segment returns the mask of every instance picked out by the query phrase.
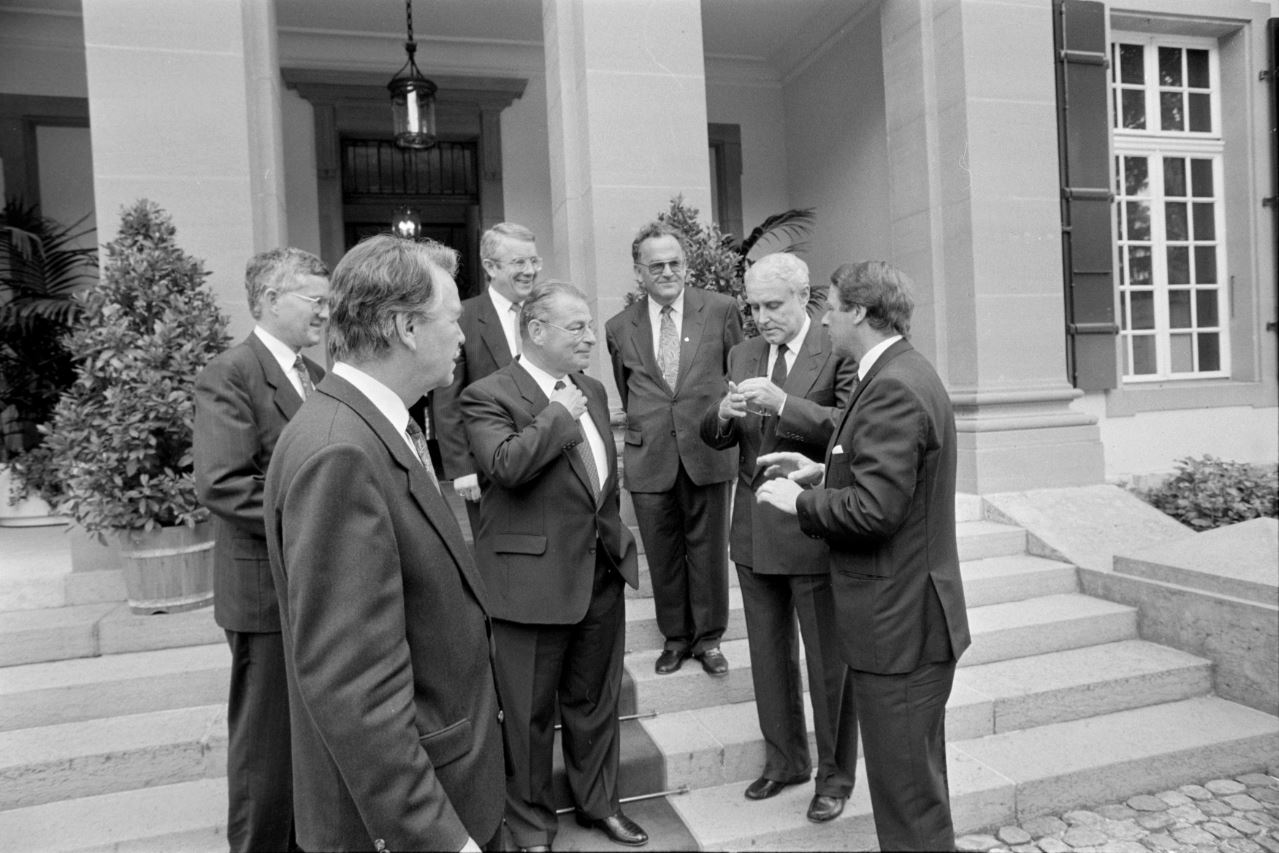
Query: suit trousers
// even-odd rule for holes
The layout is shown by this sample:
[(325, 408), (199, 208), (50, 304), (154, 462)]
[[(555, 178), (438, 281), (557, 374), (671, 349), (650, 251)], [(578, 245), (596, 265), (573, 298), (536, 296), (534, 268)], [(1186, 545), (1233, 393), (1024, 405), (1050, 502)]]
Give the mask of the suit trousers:
[(851, 677), (840, 655), (829, 574), (767, 574), (754, 572), (750, 566), (736, 565), (745, 614), (758, 719), (765, 742), (765, 763), (762, 776), (782, 783), (808, 777), (812, 769), (799, 665), (799, 638), (802, 634), (818, 759), (815, 794), (845, 798), (852, 790), (857, 758), (858, 736)]
[(225, 631), (232, 655), (228, 713), (228, 812), (227, 835), (231, 852), (296, 850), (293, 816), (293, 795), (289, 708), (282, 634)]
[(688, 652), (696, 656), (719, 646), (728, 621), (728, 566), (727, 549), (730, 503), (730, 483), (715, 483), (703, 486), (695, 485), (680, 464), (672, 490), (660, 493), (632, 492), (631, 496), (646, 555), (652, 582), (658, 626), (665, 639), (665, 649)]
[(527, 624), (494, 619), (493, 629), (496, 651), (495, 671), (505, 714), (504, 730), (510, 761), (507, 780), (506, 819), (515, 846), (524, 847), (552, 843), (558, 826), (552, 784), (554, 741), (557, 705), (562, 726), (561, 737), (567, 779), (578, 812), (595, 820), (618, 811), (619, 722), (617, 718), (623, 667), (625, 616), (622, 578), (608, 562), (602, 545), (598, 546), (593, 595), (584, 619), (572, 625)]
[(952, 687), (957, 662), (925, 663), (909, 673), (887, 675), (851, 670), (856, 704), (860, 721), (869, 790), (880, 849), (884, 851), (901, 850), (955, 850), (955, 842), (948, 790), (945, 741), (945, 709)]

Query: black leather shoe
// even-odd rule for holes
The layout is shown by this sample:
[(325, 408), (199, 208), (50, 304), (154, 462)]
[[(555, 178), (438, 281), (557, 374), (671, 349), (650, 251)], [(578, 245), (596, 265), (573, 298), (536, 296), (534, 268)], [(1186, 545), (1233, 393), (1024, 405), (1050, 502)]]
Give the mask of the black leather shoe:
[(688, 651), (684, 650), (673, 650), (667, 649), (662, 651), (656, 662), (655, 671), (659, 674), (670, 674), (676, 672), (681, 668), (683, 661), (687, 659), (690, 655)]
[(632, 846), (640, 846), (648, 843), (649, 838), (647, 834), (640, 826), (630, 819), (620, 810), (607, 817), (593, 820), (579, 813), (575, 816), (579, 825), (600, 830), (615, 843)]
[(801, 777), (784, 781), (778, 781), (764, 777), (760, 777), (745, 790), (746, 799), (757, 800), (763, 800), (775, 796), (788, 786), (808, 781), (808, 777)]
[(826, 796), (818, 794), (814, 796), (807, 811), (807, 819), (814, 822), (826, 822), (839, 816), (842, 812), (846, 801), (845, 797)]
[(708, 650), (698, 656), (704, 670), (708, 674), (714, 676), (723, 676), (727, 674), (729, 668), (727, 660), (719, 648)]

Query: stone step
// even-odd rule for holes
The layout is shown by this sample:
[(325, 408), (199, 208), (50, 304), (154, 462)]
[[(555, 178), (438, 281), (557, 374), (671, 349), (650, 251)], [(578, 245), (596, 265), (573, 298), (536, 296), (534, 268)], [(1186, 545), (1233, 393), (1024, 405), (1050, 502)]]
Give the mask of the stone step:
[(0, 678), (0, 731), (4, 731), (222, 702), (226, 700), (231, 654), (225, 642), (215, 644), (119, 654), (7, 667)]
[(1076, 568), (1071, 564), (1021, 553), (1012, 555), (988, 557), (960, 563), (966, 605), (972, 608), (1023, 600), (1046, 595), (1078, 592), (1079, 587)]
[[(1203, 695), (1212, 690), (1210, 661), (1138, 640), (1085, 648), (960, 669), (948, 706), (946, 730), (950, 741), (966, 740), (1002, 732)], [(666, 759), (668, 786), (710, 787), (738, 780), (743, 784), (757, 777), (764, 763), (764, 747), (753, 700), (734, 704), (666, 713), (641, 722)], [(810, 704), (805, 696), (804, 706), (808, 724), (810, 755), (816, 756)]]
[[(639, 651), (647, 649), (660, 650), (664, 644), (664, 638), (657, 624), (655, 602), (652, 597), (628, 599), (626, 603), (626, 647), (628, 651)], [(728, 589), (728, 621), (724, 637), (725, 641), (742, 639), (746, 638), (746, 627), (740, 589), (734, 585)]]
[[(948, 775), (956, 833), (1023, 821), (1034, 816), (1168, 788), (1216, 776), (1231, 776), (1272, 766), (1279, 757), (1279, 720), (1270, 715), (1214, 697), (1206, 696), (949, 744)], [(878, 848), (863, 767), (860, 763), (854, 789), (843, 815), (828, 824), (812, 824), (804, 817), (812, 785), (791, 786), (766, 804), (745, 800), (741, 781), (697, 790), (670, 801), (704, 850), (858, 850)]]
[[(962, 667), (1136, 638), (1136, 609), (1077, 594), (1069, 593), (969, 608), (969, 623), (974, 642), (961, 659)], [(730, 666), (727, 676), (710, 678), (695, 660), (687, 661), (678, 672), (659, 676), (653, 669), (658, 650), (633, 651), (625, 656), (626, 671), (634, 684), (636, 709), (666, 713), (749, 701), (753, 696), (748, 645), (745, 639), (720, 644)]]
[(183, 613), (139, 616), (132, 613), (123, 601), (52, 608), (0, 612), (0, 667), (129, 652), (225, 642), (225, 633), (214, 623), (212, 607), (208, 607)]
[(224, 775), (226, 753), (226, 705), (215, 704), (0, 732), (0, 810)]

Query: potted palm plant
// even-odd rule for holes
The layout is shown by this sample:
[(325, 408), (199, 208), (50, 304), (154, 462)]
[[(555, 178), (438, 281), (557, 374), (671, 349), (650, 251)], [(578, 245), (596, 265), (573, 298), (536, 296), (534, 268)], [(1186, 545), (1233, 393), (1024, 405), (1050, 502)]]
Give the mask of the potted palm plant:
[(91, 285), (96, 275), (97, 247), (82, 245), (92, 229), (83, 228), (83, 220), (68, 226), (41, 215), (37, 206), (9, 198), (0, 211), (0, 441), (0, 526), (24, 526), (64, 522), (49, 510), (60, 498), (60, 486), (51, 474), (38, 426), (48, 420), (60, 394), (74, 381), (74, 361), (62, 340), (79, 312), (78, 294)]
[(59, 509), (90, 534), (112, 534), (119, 541), (130, 607), (137, 613), (176, 612), (210, 604), (212, 597), (212, 534), (207, 512), (197, 500), (192, 471), (193, 381), (201, 369), (228, 345), (227, 321), (206, 284), (203, 263), (178, 248), (171, 218), (153, 202), (142, 200), (124, 210), (119, 235), (106, 246), (101, 280), (83, 294), (81, 312), (66, 342), (76, 364), (74, 384), (59, 398), (52, 422), (44, 428), (51, 464), (66, 492)]

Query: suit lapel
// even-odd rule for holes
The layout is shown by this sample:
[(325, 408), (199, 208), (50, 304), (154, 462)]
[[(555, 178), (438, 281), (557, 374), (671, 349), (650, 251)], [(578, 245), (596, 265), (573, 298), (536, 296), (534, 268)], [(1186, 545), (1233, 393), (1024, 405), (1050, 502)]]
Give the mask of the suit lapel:
[[(603, 471), (597, 471), (600, 489), (599, 494), (595, 496), (597, 506), (609, 489), (616, 465), (615, 454), (610, 455), (607, 451), (610, 443), (611, 433), (606, 400), (597, 399), (590, 388), (583, 386), (576, 376), (570, 377), (588, 400), (588, 413), (604, 445), (607, 468)], [(588, 472), (578, 454), (573, 453), (574, 469), (589, 491), (593, 490)], [(584, 440), (589, 451), (590, 446), (584, 435)]]
[(410, 494), (448, 549), (455, 563), (482, 607), (487, 611), (488, 607), (483, 586), (452, 512), (439, 490), (431, 482), (422, 464), (393, 426), (363, 393), (341, 377), (329, 374), (316, 392), (328, 394), (353, 409), (366, 423), (387, 449), (396, 465), (407, 473)]
[(653, 344), (653, 331), (649, 316), (649, 300), (647, 296), (632, 305), (632, 328), (631, 341), (647, 373), (660, 383), (664, 387), (661, 370), (658, 366)]
[(831, 451), (843, 433), (847, 422), (856, 404), (865, 388), (870, 384), (885, 365), (902, 353), (912, 349), (908, 341), (903, 338), (892, 345), (881, 354), (864, 377), (856, 383), (849, 397), (848, 403), (841, 416), (839, 424), (833, 435), (832, 442), (828, 449), (826, 461), (829, 465)]
[(694, 364), (697, 351), (703, 341), (703, 331), (706, 323), (705, 308), (705, 301), (699, 289), (686, 286), (684, 294), (684, 315), (679, 333), (680, 351), (679, 373), (675, 391), (682, 387)]
[(806, 397), (819, 376), (827, 356), (825, 336), (822, 332), (822, 328), (813, 321), (797, 354), (792, 368), (788, 373), (783, 389), (788, 395)]
[(491, 298), (484, 292), (481, 297), (480, 309), (477, 313), (477, 322), (480, 328), (480, 337), (493, 361), (499, 368), (511, 363), (512, 357), (503, 326)]
[(250, 333), (246, 342), (260, 363), (266, 383), (272, 390), (272, 398), (274, 404), (285, 420), (290, 420), (300, 407), (303, 401), (290, 380), (285, 374), (275, 357), (255, 333)]

